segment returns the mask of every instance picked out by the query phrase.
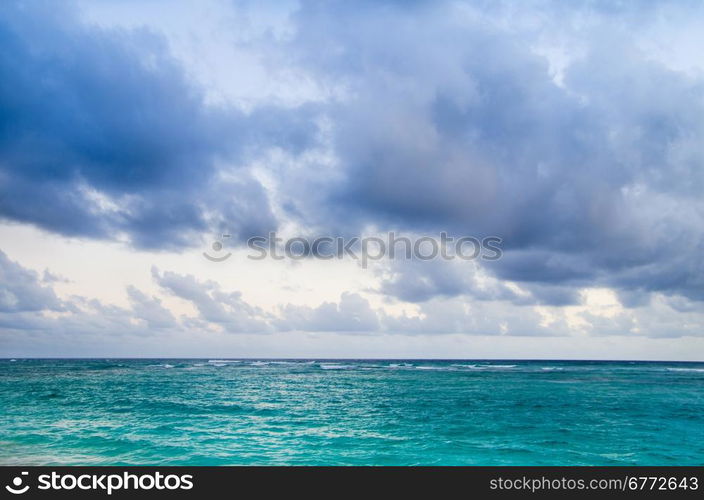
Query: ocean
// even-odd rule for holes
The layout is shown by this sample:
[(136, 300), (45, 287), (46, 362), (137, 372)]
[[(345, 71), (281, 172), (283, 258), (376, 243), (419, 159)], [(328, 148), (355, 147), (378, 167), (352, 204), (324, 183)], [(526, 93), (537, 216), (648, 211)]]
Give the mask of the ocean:
[(38, 465), (704, 465), (704, 363), (532, 361), (317, 360), (140, 359), (10, 360), (0, 360), (0, 464)]

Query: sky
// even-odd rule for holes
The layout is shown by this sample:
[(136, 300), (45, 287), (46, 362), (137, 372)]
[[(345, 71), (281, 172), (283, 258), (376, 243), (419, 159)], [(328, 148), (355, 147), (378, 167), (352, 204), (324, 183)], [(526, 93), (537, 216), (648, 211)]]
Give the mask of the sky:
[[(704, 5), (691, 1), (305, 1), (11, 1), (0, 4), (0, 357), (130, 357), (520, 358), (704, 360), (704, 59)], [(363, 265), (352, 258), (253, 260), (246, 240), (274, 232), (286, 238), (378, 236), (391, 232), (414, 239), (446, 233), (454, 237), (501, 238), (500, 260), (382, 258)], [(230, 257), (214, 263), (203, 254)]]

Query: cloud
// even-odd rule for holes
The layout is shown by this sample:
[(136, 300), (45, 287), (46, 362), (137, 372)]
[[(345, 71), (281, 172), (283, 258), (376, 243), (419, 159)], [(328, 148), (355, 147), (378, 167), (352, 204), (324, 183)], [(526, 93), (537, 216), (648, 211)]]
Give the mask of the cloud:
[(269, 330), (269, 326), (266, 322), (267, 316), (263, 311), (244, 302), (239, 292), (223, 292), (218, 284), (210, 281), (202, 283), (198, 281), (191, 275), (181, 275), (173, 272), (165, 271), (161, 274), (158, 269), (152, 268), (152, 275), (157, 284), (170, 293), (193, 304), (199, 312), (201, 321), (222, 326), (226, 331), (237, 332), (256, 332)]
[(48, 310), (61, 311), (64, 307), (50, 286), (44, 285), (37, 272), (24, 268), (19, 264), (9, 259), (5, 253), (0, 250), (0, 313), (11, 313)]
[(387, 331), (399, 334), (449, 334), (456, 333), (469, 335), (510, 336), (565, 336), (570, 332), (563, 318), (550, 324), (545, 324), (543, 316), (533, 308), (516, 306), (508, 307), (500, 302), (490, 302), (474, 301), (458, 298), (448, 300), (437, 298), (422, 304), (420, 308), (420, 314), (411, 316), (406, 314), (396, 316), (384, 315), (383, 322)]
[[(566, 9), (555, 1), (527, 4), (468, 2), (366, 3), (304, 2), (291, 18), (291, 36), (254, 38), (248, 46), (254, 55), (308, 78), (330, 93), (328, 98), (293, 108), (261, 103), (249, 111), (206, 104), (202, 92), (173, 58), (163, 38), (151, 31), (101, 28), (79, 22), (77, 12), (56, 11), (49, 3), (5, 3), (0, 11), (1, 71), (6, 77), (0, 90), (0, 216), (69, 235), (122, 240), (140, 248), (173, 249), (197, 244), (204, 232), (229, 232), (236, 242), (277, 228), (280, 216), (332, 233), (355, 233), (368, 226), (413, 231), (448, 230), (457, 235), (502, 236), (505, 258), (486, 267), (496, 277), (545, 289), (598, 285), (702, 298), (704, 271), (696, 257), (704, 249), (703, 146), (704, 87), (701, 77), (672, 68), (643, 48), (658, 20), (704, 17), (702, 9), (693, 4), (629, 7), (584, 2)], [(258, 159), (277, 181), (273, 198), (244, 165)], [(275, 148), (302, 159), (298, 164), (280, 168), (268, 153)], [(445, 280), (437, 295), (458, 293), (460, 284)], [(325, 122), (326, 146), (320, 150), (318, 116)], [(430, 299), (435, 293), (427, 287), (417, 293)]]
[(343, 292), (338, 303), (326, 302), (314, 308), (289, 304), (281, 308), (280, 318), (273, 322), (281, 331), (297, 330), (315, 332), (377, 332), (380, 327), (377, 311), (373, 310), (366, 299), (355, 293)]
[[(521, 283), (498, 278), (477, 261), (439, 260), (428, 261), (416, 260), (390, 261), (388, 265), (378, 266), (377, 273), (380, 281), (379, 292), (389, 297), (408, 302), (419, 303), (436, 298), (452, 298), (462, 296), (472, 300), (483, 301), (499, 301), (518, 306), (540, 305), (561, 306), (579, 304), (579, 286), (586, 286), (587, 280), (564, 282), (548, 279), (521, 280)], [(528, 273), (534, 271), (527, 265), (524, 269)]]
[[(392, 3), (304, 2), (295, 17), (297, 34), (286, 48), (301, 66), (326, 84), (345, 88), (344, 95), (326, 108), (332, 132), (331, 148), (341, 175), (328, 185), (330, 191), (322, 210), (301, 197), (293, 204), (311, 222), (351, 231), (370, 226), (418, 231), (450, 230), (457, 235), (497, 235), (504, 239), (504, 259), (485, 267), (499, 278), (518, 282), (569, 287), (599, 284), (628, 290), (643, 289), (700, 299), (704, 273), (697, 259), (704, 245), (704, 204), (698, 194), (703, 191), (704, 79), (674, 69), (641, 48), (659, 19), (704, 18), (702, 9), (691, 4), (611, 8), (602, 3), (580, 3), (567, 9), (555, 2), (486, 5), (482, 2)], [(564, 53), (561, 61), (545, 54)]]
[[(316, 306), (277, 304), (270, 312), (247, 302), (239, 291), (225, 290), (213, 281), (201, 281), (190, 275), (152, 269), (152, 277), (163, 293), (150, 296), (130, 285), (126, 288), (129, 307), (105, 303), (95, 299), (74, 295), (59, 300), (51, 284), (43, 286), (37, 273), (10, 260), (2, 253), (0, 260), (2, 276), (0, 323), (2, 349), (49, 352), (59, 343), (71, 345), (81, 352), (101, 352), (100, 345), (111, 345), (115, 350), (119, 343), (156, 346), (176, 341), (185, 345), (222, 341), (221, 334), (242, 338), (245, 344), (255, 337), (270, 337), (275, 344), (282, 342), (281, 334), (319, 334), (325, 336), (344, 334), (367, 334), (386, 337), (387, 342), (405, 342), (388, 340), (394, 337), (464, 335), (484, 337), (545, 337), (590, 338), (610, 336), (629, 336), (641, 338), (701, 338), (704, 313), (693, 301), (652, 293), (649, 301), (625, 309), (614, 291), (606, 289), (583, 289), (575, 306), (535, 305), (535, 299), (529, 294), (524, 302), (510, 296), (489, 298), (467, 294), (450, 297), (434, 297), (418, 303), (415, 312), (373, 306), (361, 293), (343, 292), (336, 301), (325, 301)], [(176, 316), (164, 303), (163, 296), (176, 297), (194, 306), (197, 314)], [(283, 341), (276, 352), (285, 354), (290, 347)], [(177, 348), (175, 352), (182, 356), (189, 353)], [(485, 289), (492, 290), (490, 283)]]
[(132, 310), (135, 317), (146, 322), (148, 328), (153, 329), (172, 328), (177, 327), (177, 321), (171, 312), (163, 306), (161, 300), (156, 297), (149, 297), (133, 286), (127, 286), (127, 292), (132, 306)]
[[(265, 75), (303, 85), (279, 99), (269, 93), (283, 85), (279, 80), (246, 109), (229, 104), (237, 99), (208, 99), (193, 78), (222, 53), (207, 43), (189, 45), (191, 52), (210, 51), (208, 63), (192, 69), (174, 51), (177, 45), (156, 26), (128, 29), (84, 22), (91, 16), (46, 2), (8, 2), (0, 7), (0, 218), (72, 237), (121, 241), (129, 248), (176, 251), (199, 244), (203, 233), (231, 233), (235, 242), (279, 228), (335, 236), (392, 230), (405, 234), (495, 235), (502, 238), (503, 257), (496, 262), (375, 262), (376, 285), (326, 297), (313, 305), (279, 304), (267, 311), (247, 302), (242, 293), (184, 272), (153, 270), (157, 296), (127, 287), (128, 307), (119, 307), (84, 297), (57, 297), (59, 279), (48, 270), (41, 276), (0, 254), (0, 320), (4, 332), (54, 332), (98, 338), (105, 334), (142, 336), (191, 331), (195, 335), (294, 332), (453, 333), (500, 336), (628, 335), (645, 337), (698, 336), (701, 330), (704, 293), (704, 71), (698, 51), (704, 8), (696, 2), (624, 3), (598, 2), (376, 2), (303, 1), (274, 37), (268, 29), (247, 31), (238, 41), (241, 60), (256, 60)], [(192, 305), (197, 315), (176, 316), (161, 299), (168, 296)], [(223, 58), (230, 79), (249, 70)], [(589, 302), (599, 294), (609, 296), (606, 305)]]
[(206, 105), (201, 91), (187, 78), (185, 70), (170, 56), (168, 47), (159, 36), (146, 30), (106, 29), (80, 23), (76, 11), (46, 2), (8, 2), (0, 6), (0, 71), (3, 75), (0, 93), (0, 217), (31, 224), (65, 235), (124, 240), (136, 247), (162, 249), (196, 245), (200, 234), (225, 226), (234, 237), (242, 239), (277, 227), (265, 191), (241, 165), (263, 152), (276, 147), (296, 154), (310, 145), (315, 132), (312, 109), (287, 109), (270, 105), (246, 111)]

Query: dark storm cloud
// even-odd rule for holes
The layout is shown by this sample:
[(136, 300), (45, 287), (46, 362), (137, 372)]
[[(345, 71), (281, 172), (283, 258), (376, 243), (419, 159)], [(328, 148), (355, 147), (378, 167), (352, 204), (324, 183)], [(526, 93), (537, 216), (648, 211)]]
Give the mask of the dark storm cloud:
[[(154, 249), (183, 247), (196, 242), (198, 233), (226, 230), (238, 239), (264, 234), (277, 226), (265, 188), (238, 166), (273, 147), (295, 154), (310, 152), (316, 132), (312, 119), (322, 112), (330, 132), (330, 160), (323, 169), (308, 158), (293, 168), (267, 165), (280, 187), (281, 211), (307, 228), (351, 235), (367, 227), (502, 237), (503, 259), (482, 265), (493, 278), (518, 282), (530, 299), (504, 286), (482, 291), (473, 277), (433, 267), (399, 266), (380, 291), (413, 303), (468, 294), (480, 300), (559, 305), (576, 303), (579, 287), (612, 286), (630, 307), (646, 303), (652, 291), (704, 300), (704, 201), (704, 82), (699, 75), (674, 70), (641, 46), (644, 40), (656, 47), (668, 45), (645, 29), (656, 25), (677, 29), (678, 21), (704, 17), (697, 3), (551, 2), (329, 2), (304, 2), (291, 19), (291, 36), (253, 40), (247, 46), (259, 56), (302, 75), (334, 96), (302, 108), (255, 107), (250, 113), (207, 105), (159, 37), (145, 31), (107, 30), (80, 24), (72, 13), (48, 3), (3, 2), (0, 16), (0, 216), (67, 235), (127, 239), (134, 246)], [(212, 291), (197, 299), (204, 319), (225, 321)], [(567, 53), (557, 71), (543, 49)]]
[(66, 5), (10, 1), (0, 6), (0, 214), (7, 219), (30, 223), (61, 234), (105, 238), (124, 235), (136, 246), (154, 248), (177, 247), (196, 243), (192, 236), (221, 224), (216, 219), (236, 207), (241, 219), (227, 221), (229, 232), (241, 238), (277, 227), (262, 187), (241, 171), (226, 191), (217, 177), (218, 165), (236, 165), (251, 155), (274, 146), (297, 153), (308, 147), (313, 131), (308, 110), (287, 110), (275, 107), (256, 108), (250, 112), (205, 106), (201, 93), (187, 80), (181, 67), (171, 58), (163, 40), (145, 31), (106, 30), (80, 24)]
[[(667, 67), (638, 46), (644, 26), (679, 15), (702, 16), (701, 7), (664, 4), (660, 7), (612, 8), (606, 3), (579, 3), (567, 9), (558, 3), (500, 3), (492, 7), (476, 2), (454, 3), (436, 2), (413, 5), (389, 3), (305, 2), (295, 18), (298, 30), (290, 48), (301, 65), (324, 81), (344, 87), (347, 96), (328, 107), (334, 147), (345, 180), (333, 184), (325, 210), (307, 209), (303, 200), (296, 209), (309, 215), (333, 214), (332, 227), (374, 225), (413, 230), (450, 230), (457, 234), (503, 237), (504, 258), (486, 267), (498, 277), (539, 286), (548, 302), (560, 302), (560, 287), (600, 285), (703, 297), (704, 275), (700, 257), (704, 242), (704, 119), (704, 81)], [(552, 36), (576, 46), (559, 79), (538, 47)], [(464, 288), (454, 275), (435, 281), (433, 287), (400, 287), (397, 295), (412, 299), (459, 293)]]
[[(381, 285), (379, 291), (386, 295), (394, 297), (404, 301), (418, 303), (440, 297), (449, 298), (461, 296), (477, 301), (498, 301), (516, 306), (529, 305), (549, 305), (553, 306), (574, 305), (581, 302), (575, 282), (566, 281), (565, 285), (551, 282), (557, 280), (525, 279), (520, 292), (508, 286), (504, 280), (497, 279), (478, 266), (464, 261), (446, 261), (442, 260), (426, 261), (413, 260), (394, 263), (388, 268), (384, 268), (380, 275)], [(530, 268), (530, 264), (524, 262), (526, 270)]]

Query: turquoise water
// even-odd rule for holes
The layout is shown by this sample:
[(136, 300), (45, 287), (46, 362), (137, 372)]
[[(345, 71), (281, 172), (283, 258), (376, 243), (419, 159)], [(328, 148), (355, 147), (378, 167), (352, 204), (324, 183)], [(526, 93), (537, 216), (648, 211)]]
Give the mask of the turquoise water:
[(415, 464), (552, 465), (704, 464), (704, 363), (682, 363), (517, 361), (346, 361), (157, 360), (0, 360), (0, 464), (213, 465), (237, 464), (310, 465), (331, 464), (410, 465)]

